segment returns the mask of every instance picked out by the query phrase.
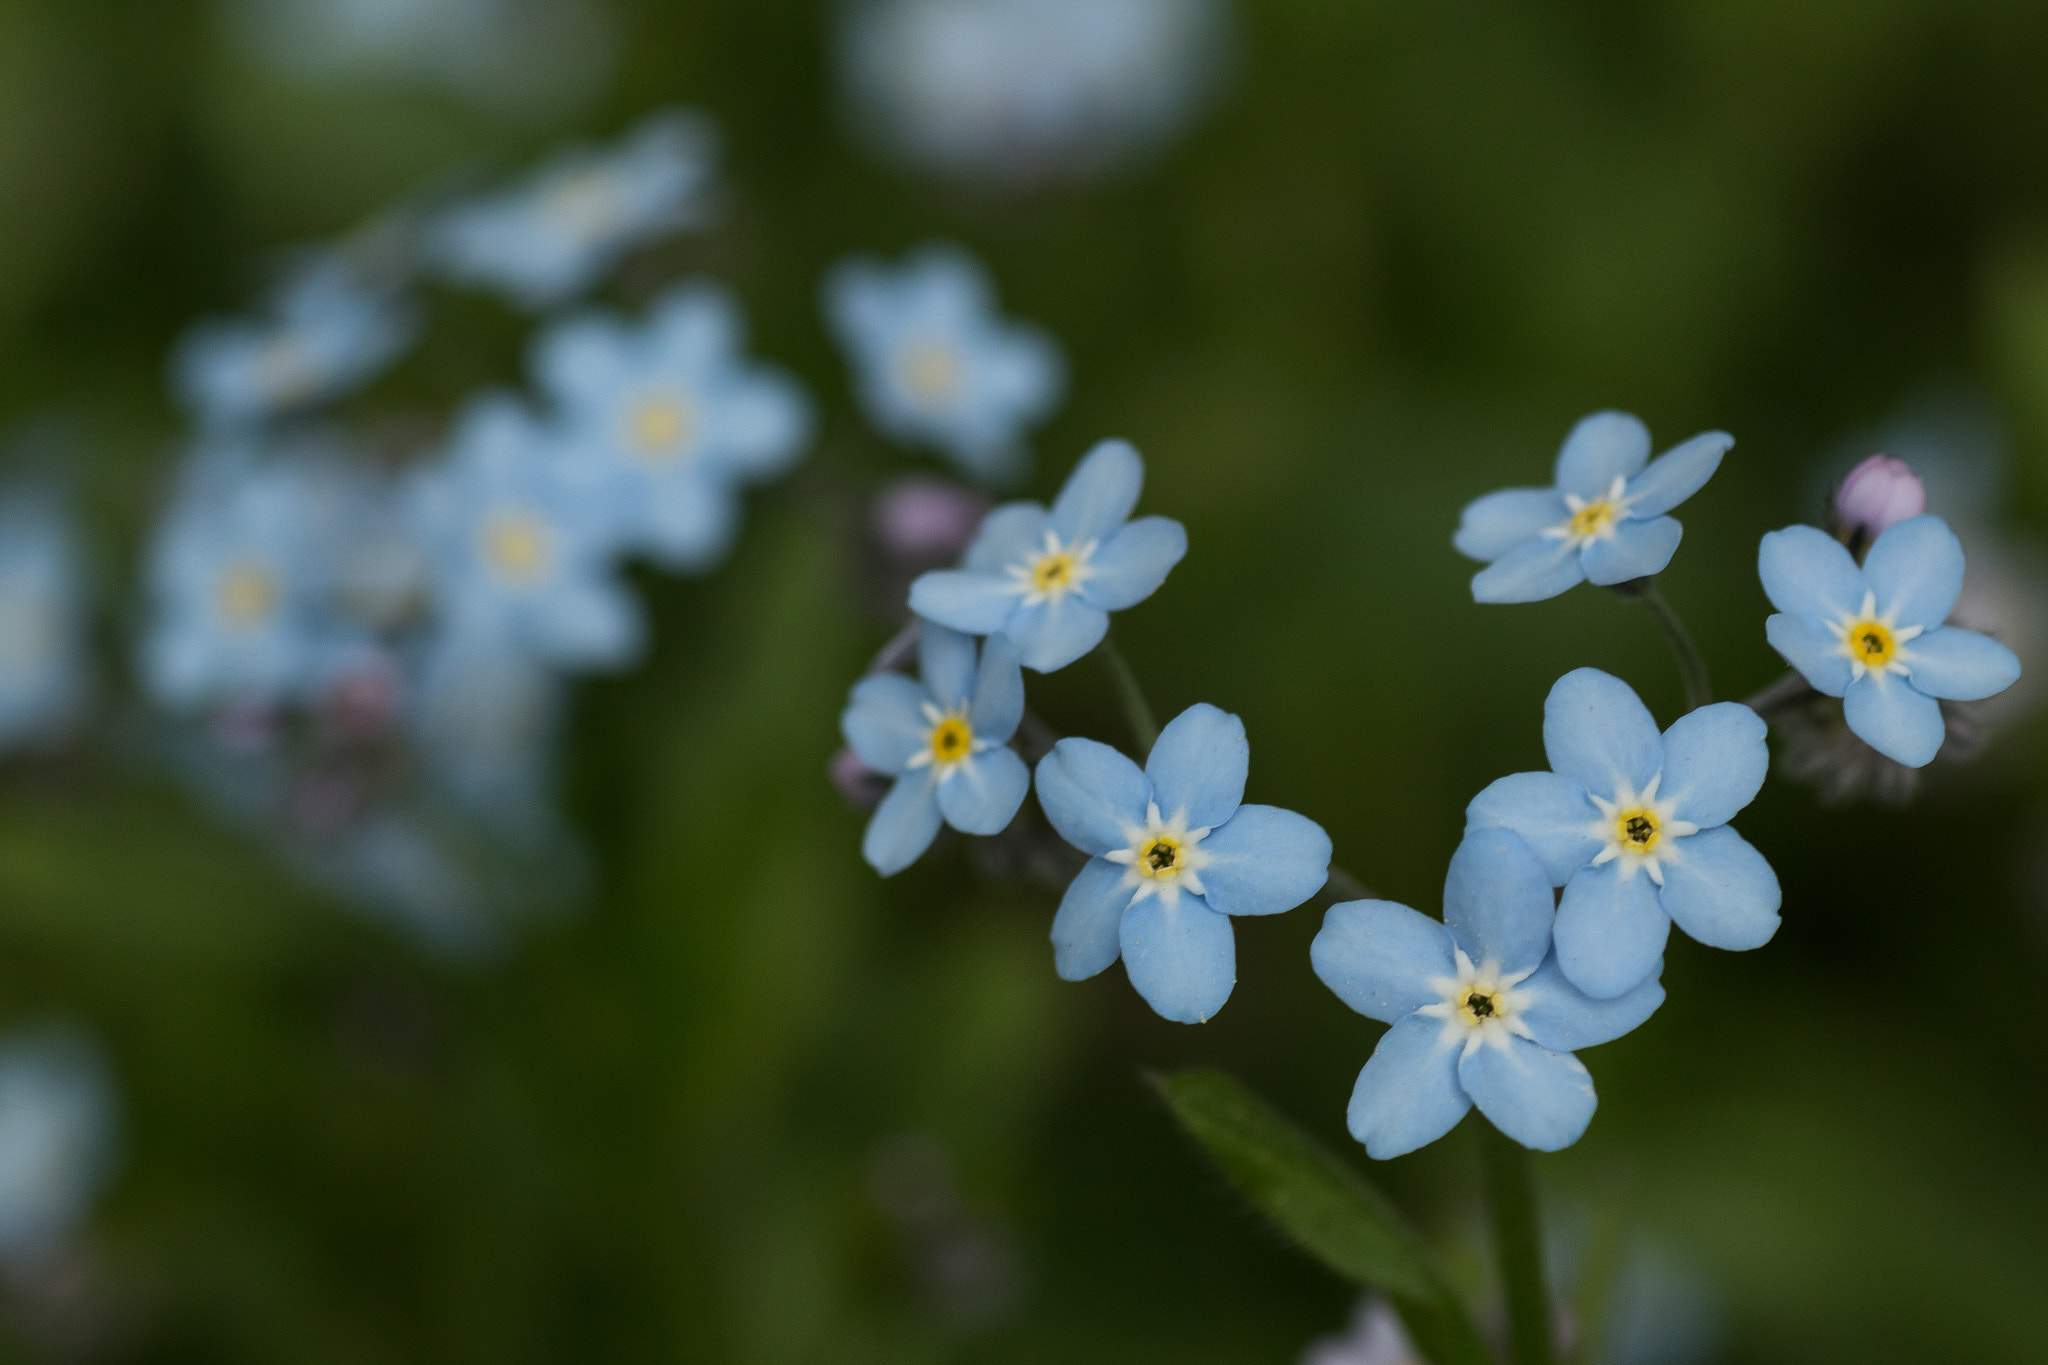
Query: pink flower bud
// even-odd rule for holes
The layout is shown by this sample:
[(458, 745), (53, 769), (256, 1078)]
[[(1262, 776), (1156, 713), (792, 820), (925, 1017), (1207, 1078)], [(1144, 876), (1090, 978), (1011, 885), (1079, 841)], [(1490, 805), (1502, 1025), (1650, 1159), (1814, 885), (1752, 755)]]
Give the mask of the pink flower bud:
[(850, 748), (842, 748), (833, 755), (829, 767), (832, 782), (844, 797), (857, 808), (870, 808), (878, 804), (889, 790), (890, 780), (887, 776), (868, 768)]
[(987, 500), (975, 492), (936, 478), (913, 476), (895, 481), (882, 491), (873, 507), (874, 530), (886, 550), (897, 558), (914, 561), (951, 560), (961, 552), (973, 538), (988, 508)]
[(1876, 453), (1856, 465), (1835, 490), (1832, 507), (1839, 532), (1853, 542), (1867, 546), (1892, 525), (1924, 513), (1926, 502), (1925, 491), (1920, 479), (1903, 459)]

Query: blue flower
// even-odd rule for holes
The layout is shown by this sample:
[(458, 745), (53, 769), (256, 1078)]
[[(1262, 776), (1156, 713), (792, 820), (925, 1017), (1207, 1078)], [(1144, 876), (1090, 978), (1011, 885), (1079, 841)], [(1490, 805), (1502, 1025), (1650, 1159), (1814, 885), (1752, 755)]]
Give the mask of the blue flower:
[(977, 650), (973, 638), (926, 622), (920, 634), (921, 684), (899, 673), (879, 673), (859, 681), (841, 718), (843, 736), (864, 764), (895, 782), (869, 821), (863, 841), (863, 857), (886, 877), (908, 866), (925, 851), (944, 822), (965, 833), (987, 836), (1001, 832), (1013, 819), (1030, 784), (1024, 761), (1006, 745), (1021, 721), (1024, 708), (1023, 683), (1013, 651), (998, 637)]
[(737, 307), (725, 290), (710, 284), (694, 284), (671, 290), (656, 301), (644, 328), (634, 329), (611, 317), (589, 316), (557, 324), (539, 337), (532, 363), (540, 385), (558, 406), (571, 468), (613, 505), (624, 547), (641, 549), (672, 569), (701, 569), (719, 560), (731, 544), (738, 517), (736, 486), (783, 472), (802, 453), (814, 423), (804, 391), (779, 371), (748, 363), (742, 354), (743, 328)]
[(871, 421), (892, 440), (940, 449), (968, 474), (991, 482), (1008, 482), (1025, 472), (1024, 432), (1050, 415), (1065, 394), (1064, 364), (1058, 346), (1038, 328), (1005, 322), (996, 313), (993, 287), (982, 267), (959, 248), (932, 244), (912, 253), (898, 269), (862, 257), (840, 263), (827, 277), (824, 299), (828, 318), (855, 369), (860, 397)]
[(1374, 1158), (1388, 1159), (1422, 1147), (1449, 1132), (1475, 1102), (1500, 1131), (1531, 1149), (1558, 1150), (1581, 1137), (1598, 1103), (1590, 1077), (1573, 1052), (1624, 1036), (1662, 1004), (1661, 965), (1618, 999), (1592, 999), (1569, 982), (1552, 951), (1552, 890), (1538, 857), (1510, 830), (1470, 830), (1451, 859), (1444, 892), (1442, 924), (1404, 905), (1375, 899), (1333, 905), (1311, 947), (1315, 974), (1353, 1010), (1392, 1026), (1380, 1039), (1356, 1083), (1348, 1111), (1348, 1128)]
[(96, 1045), (66, 1025), (42, 1025), (16, 1031), (0, 1042), (0, 1256), (23, 1261), (48, 1256), (78, 1229), (112, 1169), (119, 1109), (104, 1058)]
[(1492, 783), (1467, 806), (1467, 834), (1491, 828), (1512, 829), (1536, 853), (1551, 885), (1564, 887), (1556, 918), (1556, 950), (1563, 972), (1581, 990), (1600, 999), (1623, 995), (1657, 969), (1672, 922), (1698, 941), (1724, 949), (1747, 950), (1769, 941), (1779, 923), (1780, 888), (1771, 867), (1727, 822), (1759, 792), (1769, 764), (1765, 724), (1754, 711), (1738, 703), (1716, 703), (1691, 711), (1660, 736), (1653, 718), (1627, 684), (1596, 669), (1580, 668), (1557, 680), (1546, 699), (1543, 736), (1553, 771), (1515, 774)]
[(1322, 828), (1301, 815), (1271, 806), (1242, 804), (1250, 751), (1241, 719), (1205, 703), (1192, 706), (1163, 728), (1143, 769), (1109, 746), (1079, 737), (1062, 739), (1037, 767), (1036, 782), (1040, 805), (1061, 836), (1091, 857), (1064, 894), (1052, 928), (1058, 974), (1065, 980), (1086, 980), (1122, 958), (1133, 985), (1160, 1016), (1182, 1023), (1204, 1022), (1222, 1008), (1235, 982), (1234, 936), (1228, 916), (1273, 914), (1292, 909), (1316, 893), (1326, 882), (1332, 844)]
[(459, 633), (493, 634), (517, 644), (539, 659), (569, 668), (621, 665), (637, 655), (644, 636), (637, 606), (613, 574), (613, 518), (610, 508), (565, 474), (559, 448), (516, 400), (491, 395), (473, 403), (459, 416), (449, 452), (439, 464), (417, 474), (408, 495), (415, 526), (430, 561), (430, 575), (445, 629)]
[(1503, 489), (1466, 505), (1453, 543), (1461, 554), (1490, 564), (1471, 580), (1474, 600), (1491, 603), (1531, 602), (1559, 595), (1584, 580), (1605, 587), (1658, 573), (1668, 564), (1683, 535), (1680, 523), (1665, 514), (1703, 487), (1734, 440), (1724, 432), (1702, 432), (1645, 466), (1651, 447), (1648, 429), (1633, 415), (1608, 410), (1583, 418), (1570, 433), (1557, 456), (1554, 487)]
[(1983, 634), (1944, 624), (1961, 591), (1965, 558), (1957, 537), (1939, 516), (1922, 515), (1894, 524), (1876, 539), (1860, 568), (1845, 547), (1815, 527), (1795, 526), (1763, 536), (1758, 566), (1765, 592), (1779, 611), (1765, 622), (1769, 642), (1819, 693), (1841, 698), (1848, 728), (1874, 749), (1906, 767), (1924, 767), (1941, 748), (1946, 732), (1938, 700), (1971, 701), (1997, 695), (2018, 679), (2022, 665), (2008, 648)]
[(1095, 647), (1107, 632), (1108, 612), (1130, 607), (1150, 596), (1186, 552), (1186, 532), (1179, 522), (1156, 515), (1127, 523), (1143, 483), (1143, 461), (1128, 443), (1113, 440), (1099, 443), (1072, 472), (1049, 513), (1036, 502), (1014, 502), (997, 507), (987, 516), (960, 569), (926, 573), (913, 582), (909, 606), (921, 617), (969, 633), (1006, 635), (1024, 665), (1042, 673), (1062, 668)]
[(484, 200), (452, 210), (435, 224), (426, 244), (430, 256), (444, 273), (457, 281), (495, 289), (529, 311), (538, 311), (582, 294), (631, 249), (674, 230), (703, 224), (710, 216), (716, 137), (710, 122), (695, 114), (671, 111), (646, 119), (612, 149), (577, 149), (555, 158), (521, 185)]
[(53, 499), (20, 493), (0, 503), (0, 745), (11, 745), (47, 736), (70, 720), (83, 700), (88, 683), (84, 579), (73, 529)]

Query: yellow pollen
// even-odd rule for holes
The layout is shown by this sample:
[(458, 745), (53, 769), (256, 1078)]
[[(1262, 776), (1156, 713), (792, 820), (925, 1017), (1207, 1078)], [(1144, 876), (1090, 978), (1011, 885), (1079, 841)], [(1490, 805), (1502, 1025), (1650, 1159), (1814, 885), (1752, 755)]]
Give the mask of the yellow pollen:
[(221, 578), (218, 589), (220, 605), (230, 624), (243, 629), (257, 625), (271, 614), (278, 595), (275, 580), (269, 572), (257, 565), (244, 563), (230, 568)]
[(628, 422), (630, 440), (642, 457), (652, 463), (665, 463), (681, 456), (695, 428), (695, 413), (687, 402), (664, 398), (653, 398), (642, 401), (634, 408)]
[(1601, 498), (1588, 503), (1572, 514), (1570, 522), (1570, 531), (1573, 537), (1582, 539), (1596, 536), (1612, 525), (1616, 518), (1616, 511), (1613, 503)]
[(1883, 669), (1897, 653), (1897, 641), (1892, 631), (1880, 622), (1873, 620), (1864, 620), (1852, 624), (1845, 633), (1845, 643), (1851, 658), (1871, 669)]
[(546, 569), (549, 551), (545, 527), (532, 516), (519, 513), (506, 513), (493, 518), (485, 529), (482, 537), (484, 554), (488, 564), (502, 578), (516, 582), (529, 582), (541, 576)]
[(928, 406), (939, 406), (951, 402), (957, 392), (960, 382), (959, 364), (952, 348), (937, 343), (923, 342), (905, 348), (900, 363), (904, 383), (918, 400)]
[(942, 766), (957, 763), (971, 752), (973, 741), (973, 731), (967, 720), (959, 716), (949, 716), (938, 723), (930, 734), (929, 743), (933, 764)]
[(1655, 813), (1645, 806), (1618, 812), (1615, 819), (1618, 842), (1631, 852), (1646, 853), (1654, 849), (1661, 839), (1661, 821)]
[(1467, 992), (1458, 1009), (1468, 1024), (1476, 1025), (1499, 1015), (1501, 1003), (1497, 992), (1474, 988)]
[(1032, 565), (1030, 580), (1032, 588), (1039, 593), (1050, 593), (1071, 588), (1074, 580), (1075, 558), (1071, 553), (1061, 551), (1042, 556)]
[(1140, 847), (1134, 865), (1143, 876), (1158, 878), (1173, 876), (1182, 868), (1182, 844), (1170, 836), (1159, 834)]

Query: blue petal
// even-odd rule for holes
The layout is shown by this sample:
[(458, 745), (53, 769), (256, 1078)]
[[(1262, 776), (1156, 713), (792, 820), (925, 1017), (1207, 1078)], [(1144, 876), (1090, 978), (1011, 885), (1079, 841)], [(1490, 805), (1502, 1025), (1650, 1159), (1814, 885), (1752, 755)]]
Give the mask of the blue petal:
[(1666, 452), (1630, 481), (1626, 492), (1631, 516), (1638, 518), (1656, 517), (1681, 504), (1701, 488), (1714, 474), (1734, 439), (1725, 432), (1709, 431), (1695, 436)]
[(965, 570), (942, 570), (923, 573), (912, 583), (909, 601), (910, 609), (922, 618), (968, 634), (987, 634), (1001, 629), (1017, 610), (1022, 595), (1007, 577)]
[(1001, 743), (1009, 740), (1021, 722), (1025, 706), (1023, 681), (1013, 647), (1003, 635), (994, 635), (984, 642), (969, 717), (976, 736)]
[(1876, 595), (1878, 613), (1891, 615), (1899, 627), (1918, 625), (1931, 629), (1945, 621), (1961, 592), (1965, 566), (1963, 550), (1957, 537), (1939, 516), (1923, 515), (1892, 525), (1879, 536), (1864, 559), (1863, 574)]
[(1988, 636), (1961, 628), (1944, 626), (1929, 631), (1905, 645), (1906, 658), (1914, 687), (1932, 697), (1960, 701), (1980, 700), (1998, 694), (2017, 682), (2022, 664), (2010, 649)]
[(1242, 719), (1207, 703), (1196, 703), (1163, 727), (1145, 765), (1163, 817), (1169, 820), (1183, 814), (1190, 829), (1221, 826), (1241, 804), (1248, 771), (1249, 750)]
[(1077, 594), (1018, 608), (1002, 629), (1012, 642), (1023, 665), (1041, 673), (1056, 671), (1088, 653), (1100, 642), (1109, 627), (1107, 613), (1082, 601)]
[(1451, 1132), (1472, 1105), (1458, 1078), (1458, 1046), (1446, 1040), (1442, 1021), (1412, 1015), (1398, 1022), (1381, 1037), (1356, 1083), (1347, 1112), (1347, 1128), (1374, 1159), (1390, 1159), (1418, 1149)]
[(1037, 765), (1036, 780), (1039, 803), (1056, 830), (1071, 844), (1085, 852), (1098, 855), (1129, 846), (1128, 828), (1142, 827), (1151, 794), (1150, 784), (1136, 764), (1110, 746), (1084, 738), (1065, 738)]
[(1763, 856), (1731, 829), (1724, 826), (1675, 840), (1674, 857), (1662, 861), (1665, 880), (1660, 899), (1664, 910), (1687, 935), (1710, 946), (1732, 950), (1751, 950), (1770, 940), (1778, 926), (1782, 897), (1777, 877)]
[(1366, 899), (1331, 906), (1310, 948), (1314, 973), (1352, 1009), (1372, 1019), (1393, 1023), (1442, 998), (1430, 980), (1455, 975), (1454, 940), (1448, 927), (1402, 904)]
[(1328, 835), (1318, 824), (1297, 813), (1268, 805), (1241, 805), (1232, 817), (1199, 845), (1199, 851), (1210, 859), (1199, 871), (1205, 898), (1213, 910), (1230, 915), (1279, 914), (1305, 902), (1325, 884), (1332, 847)]
[(1036, 502), (1012, 502), (994, 508), (984, 519), (962, 562), (962, 568), (974, 572), (1001, 575), (1006, 568), (1043, 551), (1046, 532), (1052, 523), (1046, 509)]
[(1063, 897), (1052, 926), (1051, 940), (1055, 948), (1056, 973), (1064, 980), (1080, 981), (1098, 974), (1117, 960), (1120, 952), (1120, 923), (1133, 889), (1125, 883), (1126, 868), (1099, 858), (1091, 858), (1070, 884)]
[(1870, 673), (1851, 683), (1844, 696), (1844, 717), (1851, 731), (1878, 752), (1907, 767), (1922, 767), (1934, 758), (1945, 738), (1945, 728), (1938, 702), (1895, 675)]
[(1091, 605), (1110, 611), (1125, 609), (1151, 596), (1171, 570), (1186, 555), (1187, 535), (1182, 523), (1163, 517), (1153, 516), (1134, 521), (1115, 533), (1089, 561), (1094, 572), (1080, 587), (1080, 596)]
[(1511, 973), (1537, 966), (1549, 950), (1553, 916), (1552, 886), (1535, 854), (1514, 833), (1500, 828), (1469, 831), (1450, 860), (1444, 893), (1445, 921), (1461, 946), (1476, 963), (1492, 963)]
[(946, 822), (965, 833), (984, 836), (999, 833), (1013, 820), (1030, 786), (1030, 772), (1021, 758), (1007, 746), (983, 751), (955, 769), (939, 786), (938, 803)]
[(1543, 733), (1545, 748), (1553, 770), (1582, 784), (1590, 794), (1611, 800), (1624, 784), (1639, 794), (1663, 766), (1663, 746), (1654, 718), (1626, 682), (1593, 668), (1579, 668), (1559, 678), (1546, 697)]
[(1660, 800), (1675, 800), (1674, 817), (1704, 828), (1723, 825), (1753, 800), (1766, 778), (1769, 762), (1767, 726), (1755, 712), (1740, 703), (1724, 702), (1701, 707), (1680, 718), (1663, 734), (1664, 760), (1658, 795)]
[(1562, 539), (1538, 536), (1511, 550), (1473, 577), (1470, 588), (1475, 602), (1502, 604), (1533, 602), (1557, 596), (1585, 579), (1582, 553)]
[(1845, 693), (1853, 677), (1852, 663), (1843, 651), (1840, 637), (1815, 618), (1777, 613), (1766, 620), (1766, 632), (1769, 643), (1817, 690), (1827, 695), (1839, 697)]
[(1580, 782), (1549, 772), (1511, 774), (1492, 783), (1468, 804), (1466, 832), (1497, 827), (1517, 833), (1537, 857), (1551, 885), (1560, 886), (1597, 854), (1604, 842), (1588, 831), (1599, 817)]
[(1467, 504), (1461, 514), (1459, 527), (1453, 538), (1454, 548), (1471, 559), (1493, 561), (1548, 528), (1561, 524), (1571, 515), (1562, 497), (1554, 488), (1514, 488), (1495, 491)]
[(971, 636), (927, 620), (919, 632), (920, 671), (924, 684), (942, 709), (950, 711), (960, 708), (968, 699), (974, 687), (976, 675), (975, 642)]
[(910, 865), (928, 848), (940, 828), (941, 814), (928, 770), (907, 774), (896, 781), (869, 821), (863, 838), (862, 851), (864, 859), (885, 877)]
[(1623, 861), (1618, 858), (1603, 865), (1580, 870), (1565, 887), (1558, 906), (1554, 936), (1559, 963), (1566, 977), (1583, 992), (1598, 999), (1612, 999), (1630, 991), (1657, 969), (1671, 924), (1659, 901), (1658, 888), (1641, 867), (1625, 879), (1622, 875)]
[(842, 735), (866, 767), (891, 776), (903, 771), (910, 757), (925, 747), (929, 725), (920, 710), (930, 696), (920, 684), (901, 674), (885, 673), (862, 678), (851, 691), (848, 705), (841, 717)]
[(1144, 477), (1143, 461), (1136, 450), (1122, 439), (1100, 441), (1074, 469), (1056, 499), (1051, 512), (1052, 526), (1067, 545), (1105, 539), (1128, 520), (1138, 500)]
[(1583, 1134), (1598, 1104), (1591, 1079), (1583, 1065), (1572, 1054), (1552, 1052), (1520, 1038), (1510, 1037), (1506, 1047), (1482, 1046), (1466, 1054), (1459, 1063), (1459, 1081), (1484, 1114), (1503, 1133), (1525, 1146), (1540, 1151), (1555, 1151), (1570, 1146)]
[(1615, 478), (1630, 479), (1643, 469), (1650, 452), (1650, 436), (1644, 424), (1632, 414), (1606, 410), (1579, 420), (1562, 445), (1555, 466), (1555, 484), (1560, 491), (1588, 499), (1607, 497)]
[(1120, 923), (1120, 949), (1131, 983), (1159, 1016), (1176, 1022), (1201, 1023), (1213, 1016), (1227, 1000), (1235, 981), (1234, 939), (1229, 919), (1206, 906), (1199, 897), (1182, 894), (1170, 906), (1164, 897), (1155, 895), (1128, 907)]
[(1660, 980), (1661, 962), (1640, 985), (1618, 997), (1602, 1000), (1587, 996), (1568, 981), (1553, 954), (1520, 988), (1530, 999), (1521, 1016), (1540, 1046), (1554, 1052), (1569, 1052), (1611, 1041), (1628, 1033), (1645, 1021), (1661, 1004), (1666, 996)]
[(1682, 524), (1667, 515), (1646, 520), (1624, 519), (1617, 522), (1611, 535), (1592, 540), (1584, 546), (1583, 564), (1588, 581), (1601, 586), (1607, 586), (1658, 573), (1668, 565), (1682, 538)]
[(1869, 585), (1846, 548), (1816, 527), (1797, 525), (1763, 535), (1759, 550), (1759, 574), (1763, 588), (1773, 605), (1789, 615), (1831, 619), (1858, 611)]

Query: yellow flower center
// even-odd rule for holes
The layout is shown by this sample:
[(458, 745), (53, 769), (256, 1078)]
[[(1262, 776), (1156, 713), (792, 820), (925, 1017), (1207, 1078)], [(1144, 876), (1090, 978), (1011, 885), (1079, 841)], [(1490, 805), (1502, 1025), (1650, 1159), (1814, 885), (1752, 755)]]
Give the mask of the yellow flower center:
[(504, 513), (492, 518), (484, 530), (482, 539), (485, 561), (501, 578), (514, 582), (530, 582), (540, 577), (546, 569), (549, 556), (549, 545), (545, 526), (533, 516), (523, 513)]
[(1573, 513), (1570, 519), (1569, 527), (1571, 536), (1576, 539), (1589, 539), (1600, 535), (1613, 525), (1616, 519), (1616, 506), (1608, 499), (1599, 499), (1590, 502)]
[(1655, 812), (1645, 805), (1618, 811), (1614, 817), (1617, 841), (1625, 850), (1640, 854), (1648, 853), (1658, 845), (1662, 836), (1662, 822)]
[(1059, 551), (1041, 556), (1031, 565), (1029, 582), (1034, 591), (1049, 595), (1066, 591), (1075, 585), (1076, 558), (1071, 552)]
[(1851, 658), (1873, 670), (1882, 669), (1891, 661), (1898, 649), (1898, 641), (1893, 631), (1882, 623), (1873, 619), (1864, 619), (1851, 623), (1844, 633), (1845, 646)]
[(665, 463), (675, 460), (683, 454), (696, 425), (694, 409), (685, 401), (658, 397), (644, 400), (635, 406), (628, 420), (629, 439), (640, 456), (649, 463)]
[(1171, 878), (1181, 871), (1185, 860), (1183, 844), (1171, 835), (1159, 834), (1140, 845), (1133, 864), (1142, 876), (1153, 878)]
[(906, 347), (900, 362), (903, 380), (912, 395), (927, 406), (941, 406), (952, 401), (960, 385), (960, 366), (952, 348), (935, 342), (923, 342)]
[(607, 231), (618, 216), (620, 196), (613, 177), (600, 167), (593, 167), (568, 174), (548, 193), (542, 212), (567, 234), (576, 237), (596, 237)]
[(1468, 1025), (1476, 1026), (1491, 1019), (1499, 1017), (1506, 1012), (1500, 991), (1483, 987), (1474, 986), (1465, 992), (1457, 1004), (1458, 1013)]
[(231, 625), (245, 629), (255, 626), (271, 615), (279, 595), (273, 575), (259, 565), (243, 563), (231, 567), (221, 578), (218, 591), (221, 610)]
[(952, 715), (942, 720), (930, 731), (929, 744), (932, 764), (942, 767), (952, 765), (967, 757), (972, 750), (974, 737), (970, 724), (963, 716)]

